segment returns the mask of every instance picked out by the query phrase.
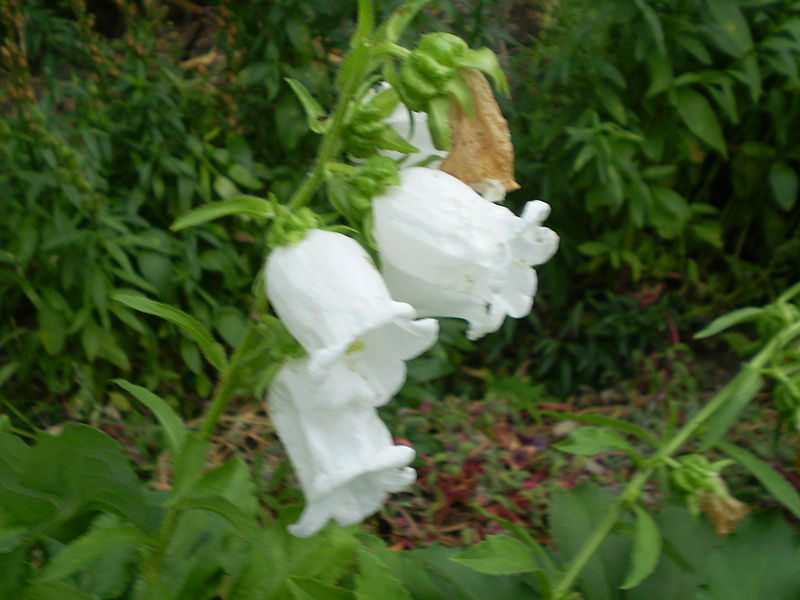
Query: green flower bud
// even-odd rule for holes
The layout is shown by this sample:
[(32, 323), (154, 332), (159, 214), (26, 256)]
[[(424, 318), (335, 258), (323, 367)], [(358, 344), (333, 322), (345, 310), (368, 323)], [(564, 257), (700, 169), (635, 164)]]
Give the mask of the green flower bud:
[(305, 207), (295, 210), (291, 210), (279, 204), (276, 208), (276, 214), (266, 240), (270, 248), (274, 248), (300, 242), (309, 230), (321, 228), (324, 224), (321, 218), (309, 208)]
[(459, 66), (459, 60), (469, 48), (465, 41), (457, 36), (447, 33), (440, 32), (423, 35), (418, 43), (415, 52), (428, 54), (441, 64), (453, 68)]

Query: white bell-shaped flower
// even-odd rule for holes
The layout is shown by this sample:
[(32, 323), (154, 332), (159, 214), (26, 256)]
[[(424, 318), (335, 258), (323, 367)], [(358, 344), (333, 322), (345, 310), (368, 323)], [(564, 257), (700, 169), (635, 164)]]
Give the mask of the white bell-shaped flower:
[[(335, 379), (338, 387), (334, 394), (342, 403), (356, 398), (373, 406), (385, 404), (405, 382), (406, 370), (405, 362), (427, 350), (435, 342), (439, 324), (433, 319), (415, 320), (416, 312), (409, 304), (393, 300), (383, 280), (366, 251), (354, 240), (342, 234), (320, 230), (310, 230), (301, 242), (275, 249), (268, 258), (265, 278), (270, 301), (276, 313), (309, 355), (308, 373), (315, 378)], [(343, 377), (349, 373), (358, 377)]]
[(391, 187), (381, 196), (373, 199), (373, 236), (378, 245), (384, 278), (394, 298), (412, 304), (420, 315), (463, 318), (469, 322), (468, 338), (475, 339), (498, 329), (507, 315), (520, 319), (530, 312), (537, 286), (536, 271), (530, 267), (547, 262), (558, 248), (558, 235), (541, 224), (549, 213), (549, 205), (539, 201), (528, 202), (520, 218), (504, 207), (487, 201), (466, 184), (444, 172), (427, 168), (417, 167), (401, 171), (401, 185)]
[(355, 524), (378, 511), (389, 494), (404, 489), (416, 479), (416, 471), (408, 466), (416, 455), (412, 448), (393, 444), (391, 435), (374, 408), (358, 402), (329, 407), (326, 400), (331, 392), (336, 393), (337, 386), (349, 387), (345, 379), (358, 377), (351, 373), (342, 373), (323, 384), (315, 384), (316, 379), (309, 374), (309, 358), (291, 360), (283, 366), (270, 387), (268, 401), (272, 421), (281, 440), (286, 448), (306, 498), (306, 506), (298, 522), (288, 528), (291, 534), (301, 537), (314, 536), (332, 517), (342, 526)]

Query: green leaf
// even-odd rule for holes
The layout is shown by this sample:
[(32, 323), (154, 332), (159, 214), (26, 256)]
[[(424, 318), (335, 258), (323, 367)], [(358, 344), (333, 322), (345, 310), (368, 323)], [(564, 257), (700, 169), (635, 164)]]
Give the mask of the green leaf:
[(715, 113), (703, 95), (693, 90), (686, 88), (679, 88), (674, 91), (679, 115), (690, 131), (703, 141), (727, 158), (727, 149), (720, 125)]
[(388, 565), (381, 560), (376, 554), (361, 546), (357, 550), (359, 569), (359, 573), (356, 578), (355, 595), (356, 600), (372, 600), (376, 598), (387, 600), (411, 600), (411, 596), (407, 590), (392, 572)]
[(121, 547), (128, 547), (147, 544), (149, 539), (146, 535), (139, 531), (130, 527), (115, 527), (117, 528), (97, 529), (83, 536), (63, 549), (40, 573), (36, 580), (40, 583), (49, 583), (61, 580), (86, 567), (91, 565), (100, 557), (106, 553)]
[(754, 320), (764, 313), (764, 309), (756, 307), (745, 307), (733, 311), (716, 319), (698, 333), (694, 335), (695, 340), (713, 336), (733, 326), (743, 322)]
[(274, 215), (274, 205), (272, 201), (259, 197), (247, 195), (237, 195), (225, 200), (204, 205), (192, 210), (175, 220), (169, 228), (173, 231), (179, 231), (186, 228), (202, 224), (228, 215), (241, 215), (261, 219), (271, 219)]
[[(139, 480), (131, 466), (128, 458), (117, 442), (101, 431), (85, 425), (67, 425), (58, 436), (41, 433), (36, 445), (31, 448), (28, 471), (21, 474), (19, 484), (31, 490), (36, 490), (40, 497), (57, 497), (57, 514), (53, 516), (53, 522), (58, 523), (59, 519), (70, 518), (91, 510), (101, 510), (113, 513), (143, 529), (148, 529), (152, 524), (150, 511), (145, 501)], [(31, 507), (27, 507), (23, 515), (32, 514)], [(0, 496), (0, 505), (7, 506)], [(0, 483), (6, 478), (0, 476)]]
[(637, 437), (654, 446), (658, 443), (655, 437), (648, 431), (643, 428), (629, 422), (600, 415), (572, 413), (565, 413), (554, 411), (543, 411), (543, 414), (560, 419), (571, 419), (594, 425), (614, 428)]
[(0, 387), (2, 387), (10, 378), (18, 368), (18, 363), (14, 360), (3, 365), (0, 369)]
[(660, 20), (656, 11), (643, 0), (635, 0), (635, 3), (645, 20), (647, 24), (659, 54), (664, 55), (666, 54), (664, 35)]
[(683, 196), (671, 189), (660, 186), (651, 186), (652, 200), (649, 217), (652, 224), (660, 236), (665, 239), (674, 239), (682, 233), (691, 214), (689, 206)]
[(252, 190), (260, 190), (263, 186), (262, 182), (249, 170), (240, 164), (232, 164), (227, 171), (228, 176), (237, 183)]
[(208, 361), (219, 370), (224, 370), (227, 360), (223, 347), (215, 341), (205, 328), (195, 318), (184, 312), (169, 305), (151, 300), (142, 296), (114, 293), (111, 298), (138, 311), (157, 316), (175, 324), (187, 335), (197, 343)]
[(291, 78), (284, 78), (300, 101), (305, 111), (308, 127), (314, 132), (320, 134), (324, 133), (327, 128), (327, 122), (325, 119), (326, 113), (301, 82)]
[(707, 429), (701, 440), (700, 450), (704, 451), (719, 442), (724, 435), (737, 419), (740, 414), (758, 392), (763, 384), (763, 378), (759, 371), (746, 363), (737, 376), (718, 393), (727, 395), (727, 402), (711, 416), (708, 422)]
[(127, 391), (154, 413), (164, 431), (168, 445), (173, 456), (177, 456), (186, 439), (186, 429), (181, 419), (165, 401), (145, 388), (131, 383), (123, 379), (116, 379), (112, 381)]
[(428, 124), (432, 139), (436, 148), (442, 150), (449, 150), (451, 145), (450, 134), (450, 113), (451, 101), (448, 96), (439, 96), (430, 100), (428, 106)]
[(352, 592), (343, 588), (317, 580), (301, 577), (289, 577), (286, 582), (287, 587), (291, 593), (293, 600), (353, 600), (355, 597)]
[(726, 441), (720, 441), (715, 445), (721, 450), (730, 456), (753, 474), (770, 493), (776, 499), (798, 518), (800, 518), (800, 493), (779, 473), (768, 463), (760, 459), (752, 453), (745, 449)]
[(431, 1), (429, 0), (412, 0), (404, 3), (397, 9), (393, 13), (377, 31), (375, 37), (375, 42), (396, 42), (403, 33), (410, 23), (423, 7)]
[(510, 94), (508, 82), (504, 73), (494, 52), (488, 48), (484, 47), (476, 50), (469, 49), (459, 60), (459, 66), (466, 68), (473, 68), (482, 71), (491, 77), (493, 81), (495, 89), (500, 93), (507, 96)]
[(452, 560), (478, 572), (493, 575), (503, 575), (532, 572), (542, 568), (536, 561), (530, 548), (516, 538), (506, 535), (491, 535), (477, 545), (452, 557)]
[(16, 526), (18, 527), (4, 528), (0, 529), (0, 553), (6, 553), (15, 548), (22, 539), (27, 531), (27, 528), (22, 526)]
[[(586, 541), (588, 533), (594, 529), (615, 500), (609, 493), (594, 485), (585, 484), (572, 489), (557, 491), (551, 498), (548, 510), (550, 532), (560, 555), (565, 562), (573, 559), (582, 549)], [(618, 588), (623, 580), (624, 572), (630, 552), (630, 540), (613, 531), (605, 540), (582, 571), (577, 583), (586, 598), (594, 600), (619, 600)]]
[(661, 535), (658, 526), (651, 515), (638, 504), (633, 507), (636, 517), (636, 521), (630, 568), (621, 589), (631, 589), (638, 585), (656, 569), (661, 552)]
[(800, 547), (795, 529), (775, 512), (768, 514), (752, 515), (738, 525), (736, 533), (728, 537), (708, 558), (703, 569), (703, 580), (692, 600), (797, 600), (800, 596)]
[(774, 198), (779, 207), (786, 212), (792, 210), (796, 203), (800, 186), (800, 181), (796, 171), (785, 162), (781, 161), (772, 165), (769, 174), (769, 183)]
[(69, 585), (60, 583), (51, 583), (35, 584), (25, 589), (17, 600), (98, 600), (97, 596), (87, 594)]
[(258, 525), (255, 520), (245, 513), (229, 500), (221, 495), (215, 495), (198, 498), (187, 499), (183, 504), (183, 508), (208, 511), (219, 515), (225, 519), (243, 538), (253, 543), (258, 543), (257, 535), (258, 529)]
[(628, 452), (632, 452), (633, 448), (627, 440), (616, 432), (605, 428), (588, 426), (579, 428), (573, 431), (567, 440), (558, 443), (553, 446), (561, 451), (583, 456), (591, 456), (614, 449), (619, 449)]
[(725, 0), (707, 0), (706, 3), (714, 20), (713, 38), (720, 49), (736, 57), (742, 57), (753, 48), (753, 43), (748, 23), (741, 10), (735, 3)]
[(51, 356), (58, 354), (64, 346), (67, 330), (67, 324), (64, 318), (60, 312), (48, 304), (43, 303), (39, 308), (37, 315), (38, 323), (38, 334), (46, 352)]

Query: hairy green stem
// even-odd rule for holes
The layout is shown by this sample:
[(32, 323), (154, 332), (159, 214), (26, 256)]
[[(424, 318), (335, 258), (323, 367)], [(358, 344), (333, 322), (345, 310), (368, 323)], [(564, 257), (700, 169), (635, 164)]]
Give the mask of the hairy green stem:
[[(563, 600), (571, 590), (579, 575), (624, 513), (626, 507), (637, 499), (642, 488), (651, 477), (656, 467), (664, 462), (680, 449), (697, 431), (729, 398), (734, 389), (732, 381), (721, 390), (699, 411), (665, 444), (648, 461), (648, 466), (637, 473), (624, 489), (596, 527), (578, 553), (563, 572), (553, 590), (553, 600)], [(785, 339), (789, 339), (795, 328), (789, 328), (777, 336), (743, 367), (759, 370), (767, 363), (772, 356), (776, 347)]]

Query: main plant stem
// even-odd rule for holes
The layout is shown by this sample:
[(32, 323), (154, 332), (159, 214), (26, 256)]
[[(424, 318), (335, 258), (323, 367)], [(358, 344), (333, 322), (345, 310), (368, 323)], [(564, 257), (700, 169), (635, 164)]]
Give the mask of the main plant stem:
[[(734, 379), (720, 391), (699, 411), (665, 444), (647, 462), (647, 466), (635, 475), (597, 525), (578, 553), (564, 571), (553, 590), (553, 600), (563, 600), (570, 591), (579, 575), (624, 513), (627, 506), (636, 501), (642, 488), (651, 477), (656, 467), (664, 462), (679, 450), (716, 411), (727, 401), (734, 390)], [(772, 356), (775, 349), (786, 336), (778, 335), (743, 367), (760, 370)], [(788, 329), (784, 334), (792, 332)]]

